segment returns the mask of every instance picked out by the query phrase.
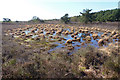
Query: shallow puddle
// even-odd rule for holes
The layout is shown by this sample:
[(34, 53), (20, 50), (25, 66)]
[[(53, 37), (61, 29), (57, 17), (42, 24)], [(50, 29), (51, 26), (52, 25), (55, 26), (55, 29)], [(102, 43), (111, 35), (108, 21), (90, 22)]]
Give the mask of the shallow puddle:
[[(71, 38), (71, 34), (67, 34), (67, 35), (60, 33), (62, 34), (56, 34), (57, 31), (55, 29), (55, 32), (51, 34), (46, 34), (47, 31), (44, 29), (40, 29), (41, 28), (37, 29), (33, 32), (36, 33), (40, 30), (39, 29), (42, 31), (44, 32), (41, 34), (44, 34), (47, 41), (48, 40), (49, 41), (50, 39), (52, 44), (53, 43), (59, 45), (49, 50), (49, 52), (56, 50), (58, 48), (66, 48), (67, 44), (66, 46), (66, 41), (70, 39), (71, 40), (75, 39), (72, 37)], [(98, 44), (98, 40), (100, 39), (94, 39), (96, 40), (93, 39), (92, 34), (89, 30), (87, 34), (83, 33), (80, 33), (80, 32), (76, 35), (74, 35), (78, 38), (80, 38), (80, 40), (78, 41), (72, 41), (71, 45), (75, 48), (69, 51), (72, 51), (70, 52), (80, 49), (81, 47), (85, 47), (89, 45), (99, 48), (100, 46)], [(85, 39), (83, 39), (87, 36), (90, 36), (91, 37), (91, 41), (88, 43), (87, 44)], [(31, 35), (31, 32), (32, 28), (30, 28), (24, 31), (26, 35), (30, 33)], [(101, 36), (103, 33), (104, 32), (92, 31), (96, 33), (97, 33), (100, 38), (101, 38)], [(64, 39), (61, 40), (59, 42), (58, 40), (53, 38), (54, 37), (56, 36)], [(68, 28), (66, 28), (62, 30), (62, 32), (66, 31), (70, 32), (72, 31)], [(111, 42), (107, 42), (105, 43), (107, 44), (102, 46), (107, 47), (109, 43), (110, 45)], [(31, 36), (33, 37), (32, 38), (38, 37), (39, 33), (38, 35), (36, 34)], [(114, 43), (116, 42), (115, 39), (112, 39), (113, 44)], [(52, 36), (52, 38), (48, 38), (50, 37), (48, 36)], [(75, 33), (75, 29), (73, 32)], [(108, 36), (110, 35), (109, 33)], [(16, 36), (15, 34), (14, 37)], [(60, 31), (60, 28), (59, 29)]]

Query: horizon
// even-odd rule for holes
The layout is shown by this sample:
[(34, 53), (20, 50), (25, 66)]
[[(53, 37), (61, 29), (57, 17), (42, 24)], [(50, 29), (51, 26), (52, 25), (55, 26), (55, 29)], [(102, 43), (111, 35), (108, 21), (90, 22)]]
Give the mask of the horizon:
[[(108, 1), (110, 0), (103, 1), (105, 0), (102, 0), (102, 3), (100, 0), (98, 1), (92, 0), (92, 2), (88, 1), (89, 0), (84, 0), (84, 2), (79, 0), (74, 0), (76, 1), (70, 0), (69, 2), (68, 0), (62, 1), (64, 0), (60, 1), (52, 0), (53, 1), (43, 0), (45, 1), (39, 0), (40, 1), (36, 0), (31, 0), (27, 1), (29, 0), (24, 1), (24, 0), (19, 1), (13, 0), (10, 1), (4, 0), (5, 1), (1, 1), (0, 5), (1, 9), (0, 21), (3, 21), (3, 18), (9, 18), (13, 21), (26, 21), (31, 20), (33, 16), (36, 16), (40, 18), (41, 19), (46, 20), (55, 19), (59, 19), (67, 13), (69, 14), (69, 17), (75, 16), (79, 16), (81, 11), (82, 13), (83, 11), (83, 9), (92, 9), (91, 13), (92, 12), (98, 12), (102, 10), (104, 11), (105, 10), (109, 10), (118, 8), (118, 2), (120, 1), (116, 0), (111, 0), (109, 3)], [(5, 2), (7, 1), (7, 3)], [(6, 7), (3, 7), (4, 6)]]

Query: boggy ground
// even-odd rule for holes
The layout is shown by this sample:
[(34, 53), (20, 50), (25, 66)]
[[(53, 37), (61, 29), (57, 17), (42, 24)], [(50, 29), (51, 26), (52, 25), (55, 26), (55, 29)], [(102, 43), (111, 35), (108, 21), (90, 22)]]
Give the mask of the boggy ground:
[[(3, 47), (2, 54), (3, 58), (2, 59), (3, 62), (2, 66), (3, 74), (3, 78), (12, 78), (10, 77), (19, 78), (24, 77), (24, 78), (28, 77), (37, 78), (35, 77), (46, 78), (112, 78), (114, 77), (115, 78), (119, 76), (120, 68), (119, 60), (118, 59), (120, 58), (119, 55), (120, 55), (118, 45), (119, 45), (119, 38), (118, 36), (114, 37), (118, 39), (115, 43), (113, 43), (111, 42), (107, 47), (101, 46), (99, 49), (93, 46), (89, 45), (87, 45), (87, 47), (82, 46), (76, 51), (74, 51), (74, 53), (70, 55), (68, 54), (72, 51), (68, 49), (70, 48), (57, 48), (53, 51), (49, 53), (49, 50), (59, 45), (54, 44), (50, 44), (53, 42), (47, 41), (46, 40), (46, 36), (41, 38), (40, 40), (41, 37), (37, 39), (30, 39), (34, 41), (30, 42), (29, 40), (21, 38), (15, 38), (15, 37), (10, 35), (6, 35), (9, 31), (19, 27), (19, 29), (21, 28), (25, 28), (26, 25), (3, 25)], [(71, 42), (64, 41), (67, 43), (67, 46), (71, 45)], [(110, 37), (114, 38), (113, 37), (115, 34), (119, 34), (116, 30), (115, 33)], [(106, 32), (108, 31), (106, 28)], [(88, 38), (87, 38), (88, 40), (90, 39)], [(74, 27), (73, 30), (75, 27), (74, 25)]]

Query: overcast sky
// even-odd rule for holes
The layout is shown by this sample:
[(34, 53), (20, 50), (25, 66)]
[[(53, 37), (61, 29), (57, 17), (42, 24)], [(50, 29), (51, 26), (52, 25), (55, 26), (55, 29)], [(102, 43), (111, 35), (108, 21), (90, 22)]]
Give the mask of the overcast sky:
[(5, 18), (9, 18), (14, 21), (18, 20), (19, 21), (25, 21), (30, 20), (33, 16), (37, 16), (41, 19), (56, 19), (54, 18), (58, 19), (64, 15), (66, 13), (68, 13), (70, 17), (71, 16), (76, 16), (81, 14), (79, 13), (83, 11), (83, 9), (92, 9), (93, 12), (102, 10), (113, 9), (118, 8), (118, 4), (119, 0), (0, 0), (0, 21), (2, 21), (4, 17)]

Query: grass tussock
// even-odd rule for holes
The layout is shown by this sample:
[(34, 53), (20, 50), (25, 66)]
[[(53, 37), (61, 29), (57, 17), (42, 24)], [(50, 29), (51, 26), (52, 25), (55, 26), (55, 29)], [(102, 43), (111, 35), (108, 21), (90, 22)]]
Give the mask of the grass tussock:
[[(98, 49), (91, 46), (85, 47), (87, 48), (82, 47), (77, 51), (70, 55), (69, 52), (70, 54), (69, 50), (63, 48), (59, 49), (55, 49), (57, 50), (50, 52), (52, 53), (43, 52), (47, 50), (44, 50), (39, 48), (39, 50), (37, 49), (32, 50), (25, 46), (23, 49), (22, 45), (17, 45), (19, 44), (15, 43), (13, 45), (12, 40), (9, 44), (10, 45), (6, 45), (5, 46), (5, 42), (3, 46), (4, 47), (3, 52), (3, 78), (12, 77), (16, 78), (20, 77), (24, 77), (24, 78), (28, 77), (37, 78), (35, 77), (46, 78), (93, 78), (93, 77), (95, 78), (106, 77), (106, 78), (116, 76), (114, 77), (118, 77), (119, 67), (118, 58), (120, 57), (116, 57), (116, 55), (112, 53), (111, 54), (115, 56), (106, 56), (106, 53), (103, 52), (98, 50)], [(51, 47), (54, 46), (58, 46), (56, 45), (50, 45)], [(110, 73), (114, 75), (111, 76)], [(6, 43), (7, 44), (9, 43)]]
[[(29, 41), (27, 42), (23, 40), (20, 40), (23, 42), (19, 43), (18, 44), (19, 41), (13, 39), (9, 36), (3, 36), (3, 40), (2, 61), (2, 68), (3, 78), (22, 78), (20, 77), (27, 78), (70, 78), (118, 78), (120, 73), (120, 67), (119, 60), (120, 58), (119, 53), (119, 49), (114, 46), (109, 46), (107, 50), (110, 50), (106, 52), (104, 51), (98, 50), (98, 49), (92, 46), (82, 47), (78, 50), (74, 52), (71, 54), (70, 50), (69, 50), (65, 48), (59, 48), (49, 53), (48, 52), (50, 48), (53, 48), (57, 46), (56, 44), (51, 44), (48, 42), (44, 40), (37, 41), (33, 42)], [(108, 53), (106, 53), (109, 52), (109, 56)], [(25, 46), (28, 45), (30, 46)]]

